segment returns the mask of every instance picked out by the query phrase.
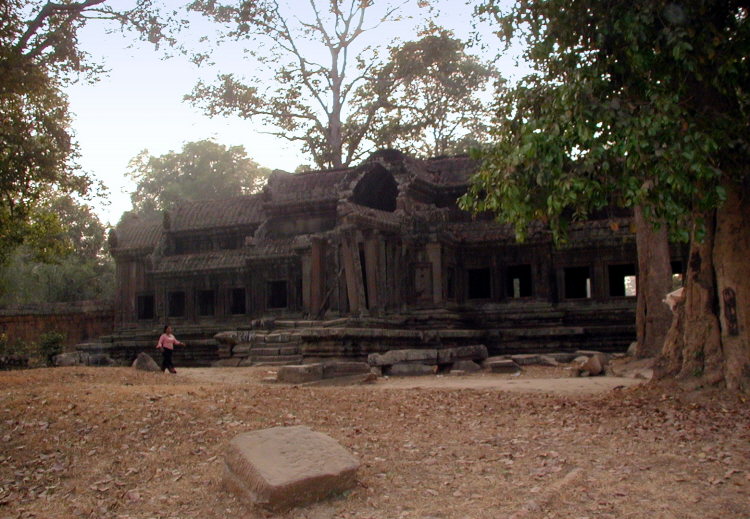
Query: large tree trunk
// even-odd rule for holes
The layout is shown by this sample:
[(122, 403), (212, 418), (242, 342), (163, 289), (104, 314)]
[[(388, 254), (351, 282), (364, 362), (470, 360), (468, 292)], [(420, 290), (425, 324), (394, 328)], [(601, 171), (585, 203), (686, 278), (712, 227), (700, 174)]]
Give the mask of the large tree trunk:
[(636, 239), (638, 258), (638, 285), (636, 318), (637, 340), (636, 356), (640, 358), (657, 356), (661, 351), (672, 320), (672, 315), (668, 307), (663, 301), (666, 294), (672, 290), (670, 254), (667, 229), (664, 224), (657, 230), (653, 228), (651, 223), (646, 221), (641, 208), (637, 206), (634, 210), (636, 230)]
[(707, 231), (703, 242), (692, 240), (683, 302), (678, 305), (675, 316), (661, 355), (657, 362), (655, 374), (658, 379), (673, 376), (679, 379), (693, 379), (700, 384), (720, 384), (734, 390), (750, 391), (750, 345), (748, 339), (748, 329), (750, 325), (750, 187), (746, 181), (745, 185), (727, 185), (728, 198), (724, 205), (708, 218), (706, 223)]

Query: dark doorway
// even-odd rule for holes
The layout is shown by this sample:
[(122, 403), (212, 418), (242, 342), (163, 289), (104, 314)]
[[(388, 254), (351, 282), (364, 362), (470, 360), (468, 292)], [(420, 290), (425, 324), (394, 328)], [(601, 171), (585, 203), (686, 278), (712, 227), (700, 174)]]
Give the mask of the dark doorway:
[(267, 283), (268, 308), (287, 308), (287, 280), (281, 280), (279, 281), (271, 281)]
[(490, 268), (478, 268), (474, 269), (467, 269), (468, 299), (490, 299), (492, 294), (491, 285), (491, 273)]
[(509, 266), (506, 271), (506, 292), (509, 298), (523, 298), (532, 296), (532, 272), (531, 265), (517, 265), (515, 266)]

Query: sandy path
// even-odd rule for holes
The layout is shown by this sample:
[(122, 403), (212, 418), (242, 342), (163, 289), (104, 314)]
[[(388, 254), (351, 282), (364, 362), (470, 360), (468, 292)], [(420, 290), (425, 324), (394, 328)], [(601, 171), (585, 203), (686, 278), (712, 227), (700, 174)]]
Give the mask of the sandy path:
[[(527, 370), (519, 376), (482, 373), (464, 376), (434, 376), (382, 378), (375, 383), (362, 386), (371, 389), (402, 389), (425, 388), (448, 389), (472, 389), (506, 391), (522, 393), (551, 393), (563, 395), (588, 395), (607, 392), (617, 387), (629, 387), (644, 383), (641, 379), (610, 377), (565, 378), (566, 373), (558, 369), (535, 367)], [(197, 382), (216, 383), (235, 385), (258, 384), (265, 378), (274, 376), (277, 370), (272, 367), (250, 367), (248, 368), (188, 368), (180, 370), (178, 377), (188, 378)]]

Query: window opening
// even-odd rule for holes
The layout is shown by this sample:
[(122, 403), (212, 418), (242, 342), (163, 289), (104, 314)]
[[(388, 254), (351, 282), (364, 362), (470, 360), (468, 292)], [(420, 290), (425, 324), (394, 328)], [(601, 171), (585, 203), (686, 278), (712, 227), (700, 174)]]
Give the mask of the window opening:
[(511, 266), (507, 268), (507, 285), (506, 287), (508, 296), (512, 298), (517, 298), (532, 297), (532, 272), (531, 265), (523, 265)]
[(608, 265), (609, 281), (609, 295), (612, 297), (633, 297), (637, 295), (636, 269), (634, 264), (627, 264), (623, 265)]
[(591, 298), (591, 283), (589, 271), (589, 267), (570, 267), (564, 269), (564, 276), (565, 298), (573, 299)]
[(136, 308), (137, 306), (137, 318), (145, 320), (146, 319), (153, 319), (155, 315), (154, 295), (141, 295), (137, 297)]
[(240, 315), (246, 313), (246, 294), (244, 288), (235, 288), (230, 291), (230, 313), (233, 315)]
[(210, 316), (214, 315), (215, 311), (215, 294), (213, 290), (198, 290), (197, 293), (197, 298), (198, 316)]
[(490, 268), (479, 268), (475, 269), (467, 269), (468, 279), (468, 299), (487, 299), (491, 298), (491, 273)]
[(177, 292), (172, 292), (168, 293), (167, 301), (168, 305), (168, 317), (184, 317), (185, 313), (185, 293), (181, 291)]
[(282, 280), (280, 281), (271, 281), (267, 283), (268, 297), (268, 308), (287, 308), (287, 280)]

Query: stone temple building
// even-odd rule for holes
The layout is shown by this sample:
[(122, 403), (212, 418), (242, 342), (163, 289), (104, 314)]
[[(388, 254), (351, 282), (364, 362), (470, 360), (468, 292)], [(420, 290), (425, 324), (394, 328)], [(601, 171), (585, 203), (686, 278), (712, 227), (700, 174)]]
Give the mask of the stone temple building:
[[(634, 340), (636, 253), (631, 219), (627, 213), (612, 213), (572, 226), (566, 246), (557, 248), (542, 224), (532, 230), (524, 243), (517, 243), (511, 227), (488, 218), (476, 218), (458, 208), (456, 201), (466, 190), (476, 164), (466, 156), (418, 160), (396, 151), (381, 151), (356, 167), (300, 173), (273, 172), (261, 193), (224, 200), (184, 202), (158, 219), (128, 218), (120, 223), (109, 238), (116, 265), (115, 336), (106, 339), (122, 345), (138, 343), (137, 337), (152, 337), (166, 321), (208, 347), (215, 332), (233, 330), (245, 334), (246, 342), (261, 334), (297, 330), (289, 345), (284, 333), (277, 333), (287, 349), (269, 349), (270, 340), (255, 345), (257, 360), (339, 357), (359, 357), (397, 343), (409, 348), (417, 343), (463, 344), (481, 342), (494, 352), (590, 347), (617, 350)], [(674, 269), (681, 271), (680, 250), (674, 250)], [(226, 357), (234, 352), (219, 347), (218, 355)], [(243, 351), (252, 356), (253, 345)]]

